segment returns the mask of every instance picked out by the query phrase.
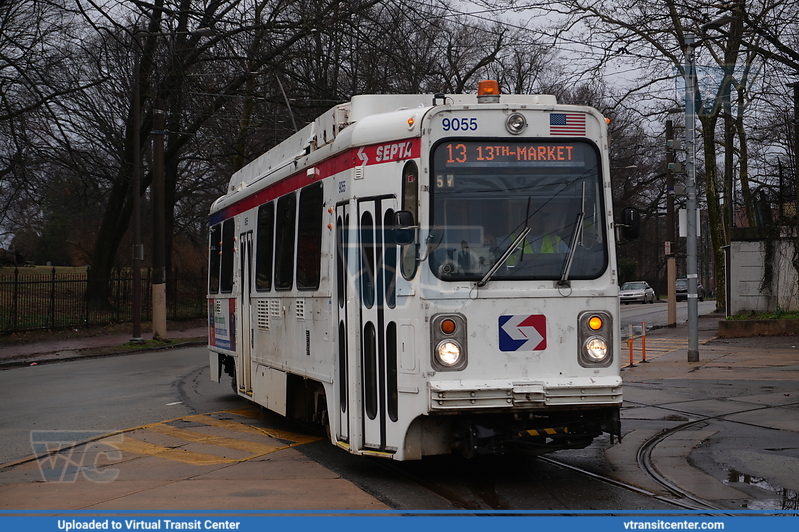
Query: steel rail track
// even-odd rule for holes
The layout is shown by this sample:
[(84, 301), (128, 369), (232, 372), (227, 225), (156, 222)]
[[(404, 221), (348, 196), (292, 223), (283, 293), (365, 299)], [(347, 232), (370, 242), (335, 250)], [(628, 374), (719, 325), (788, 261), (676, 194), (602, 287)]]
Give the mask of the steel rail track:
[[(639, 448), (636, 454), (636, 460), (640, 468), (653, 480), (676, 498), (668, 497), (617, 479), (576, 466), (548, 456), (537, 456), (538, 460), (629, 491), (678, 508), (688, 510), (707, 510), (715, 513), (729, 509), (721, 507), (682, 488), (661, 474), (654, 465), (652, 458), (652, 452), (658, 445), (671, 436), (700, 424), (715, 420), (748, 425), (753, 424), (723, 419), (738, 412), (728, 412), (715, 416), (706, 416), (666, 429), (644, 442)], [(379, 458), (365, 457), (380, 469), (405, 479), (448, 501), (454, 507), (465, 511), (475, 510), (483, 514), (486, 508), (496, 510), (529, 510), (529, 508), (514, 508), (506, 502), (497, 494), (495, 486), (486, 473), (478, 468), (465, 484), (478, 500), (469, 500), (440, 484), (412, 473), (392, 461)], [(629, 402), (637, 406), (647, 406), (693, 417), (697, 414), (676, 409), (642, 403)], [(765, 410), (773, 407), (765, 406), (759, 409)], [(753, 411), (747, 409), (741, 412)]]
[[(774, 407), (769, 405), (758, 408), (748, 408), (744, 410), (729, 412), (713, 416), (702, 416), (696, 419), (662, 431), (645, 442), (639, 447), (636, 458), (638, 465), (656, 482), (673, 494), (693, 502), (698, 506), (692, 509), (724, 510), (724, 509), (678, 486), (659, 472), (652, 461), (652, 453), (656, 446), (669, 437), (677, 433), (688, 429), (697, 425), (711, 421), (722, 421), (767, 429), (776, 430), (772, 427), (768, 427), (750, 423), (726, 419), (727, 416), (759, 410), (767, 410)], [(697, 414), (676, 409), (642, 403), (629, 402), (636, 405), (656, 408), (689, 416), (696, 416)]]

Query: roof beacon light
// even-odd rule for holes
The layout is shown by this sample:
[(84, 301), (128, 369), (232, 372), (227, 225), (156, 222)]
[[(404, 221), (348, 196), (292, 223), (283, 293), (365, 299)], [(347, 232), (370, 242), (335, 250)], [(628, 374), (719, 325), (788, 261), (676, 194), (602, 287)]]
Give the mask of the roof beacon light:
[(499, 103), (500, 91), (498, 82), (494, 80), (483, 80), (478, 83), (478, 103)]

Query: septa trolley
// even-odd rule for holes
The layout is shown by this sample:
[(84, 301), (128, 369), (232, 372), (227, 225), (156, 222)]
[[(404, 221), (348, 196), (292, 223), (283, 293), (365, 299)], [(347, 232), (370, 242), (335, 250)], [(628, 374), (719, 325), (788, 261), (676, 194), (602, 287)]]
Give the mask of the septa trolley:
[(618, 324), (619, 311), (606, 120), (591, 107), (560, 105), (549, 95), (500, 95), (495, 82), (482, 82), (478, 95), (362, 95), (334, 108), (232, 176), (227, 193), (213, 204), (210, 215), (209, 346), (212, 378), (217, 381), (227, 372), (237, 394), (284, 416), (327, 424), (332, 443), (351, 452), (405, 460), (454, 452), (470, 455), (523, 449), (537, 453), (587, 446), (603, 432), (620, 437), (619, 409), (622, 402)]

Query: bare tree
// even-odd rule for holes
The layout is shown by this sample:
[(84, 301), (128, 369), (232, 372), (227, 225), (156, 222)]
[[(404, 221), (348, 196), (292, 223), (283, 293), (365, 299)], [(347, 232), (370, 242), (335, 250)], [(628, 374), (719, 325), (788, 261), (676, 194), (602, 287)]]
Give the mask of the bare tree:
[[(113, 267), (129, 264), (126, 242), (135, 194), (142, 198), (146, 215), (155, 208), (147, 194), (154, 169), (149, 144), (153, 127), (153, 109), (157, 104), (166, 111), (164, 168), (166, 259), (180, 261), (192, 246), (204, 252), (208, 205), (226, 190), (228, 176), (331, 106), (359, 93), (472, 91), (478, 79), (497, 74), (506, 89), (526, 90), (542, 81), (548, 51), (511, 27), (454, 15), (444, 3), (401, 0), (211, 0), (56, 0), (46, 4), (71, 25), (52, 26), (62, 31), (71, 46), (57, 46), (61, 55), (42, 79), (66, 89), (20, 115), (17, 122), (1, 124), (17, 128), (17, 152), (29, 154), (24, 164), (12, 166), (24, 177), (30, 201), (17, 202), (17, 233), (42, 237), (50, 228), (69, 226), (56, 240), (70, 245), (70, 255), (91, 264), (88, 298), (99, 304), (106, 304), (105, 280)], [(139, 191), (132, 191), (133, 147), (136, 137), (141, 141), (143, 174)], [(142, 115), (137, 119), (133, 112), (134, 66), (138, 64)], [(60, 210), (83, 213), (63, 224)], [(70, 201), (56, 201), (68, 190)], [(170, 252), (173, 245), (181, 247), (181, 254)], [(14, 154), (9, 143), (8, 160)], [(504, 64), (514, 65), (507, 73)]]
[[(723, 175), (717, 165), (719, 117), (724, 116), (725, 105), (730, 103), (733, 88), (737, 93), (737, 101), (749, 105), (747, 91), (752, 79), (744, 74), (767, 59), (767, 51), (778, 52), (793, 59), (783, 40), (760, 34), (752, 28), (754, 21), (774, 21), (796, 9), (783, 2), (775, 0), (750, 5), (751, 15), (733, 17), (727, 29), (727, 39), (711, 39), (703, 33), (703, 26), (709, 23), (718, 8), (718, 3), (700, 0), (666, 0), (644, 3), (633, 0), (614, 0), (603, 2), (568, 0), (546, 3), (534, 0), (529, 2), (508, 1), (506, 5), (515, 9), (533, 9), (547, 13), (552, 20), (551, 33), (554, 43), (580, 48), (584, 75), (593, 75), (623, 63), (638, 69), (638, 73), (618, 96), (618, 105), (634, 106), (643, 114), (653, 116), (673, 106), (675, 99), (663, 92), (664, 82), (679, 80), (684, 74), (684, 57), (687, 44), (686, 35), (694, 34), (700, 37), (698, 52), (705, 52), (717, 66), (719, 83), (708, 92), (698, 93), (695, 105), (701, 129), (705, 196), (714, 253), (715, 279), (718, 289), (717, 307), (724, 306), (724, 265), (722, 247), (728, 242), (730, 215), (725, 216), (721, 206), (722, 190), (727, 189), (725, 200), (730, 214), (732, 207), (732, 180), (736, 153), (739, 166), (747, 163), (743, 114), (726, 121), (724, 149), (726, 162)], [(750, 203), (747, 168), (741, 171), (746, 204)], [(787, 26), (782, 20), (777, 26), (782, 32)], [(735, 137), (739, 140), (737, 153), (734, 144)], [(743, 49), (742, 43), (752, 44)], [(796, 20), (793, 13), (789, 20)]]
[[(321, 0), (311, 14), (304, 9), (305, 3), (292, 1), (232, 2), (155, 1), (134, 3), (139, 12), (131, 15), (134, 24), (129, 26), (112, 19), (100, 17), (101, 9), (86, 13), (86, 19), (97, 28), (115, 36), (133, 52), (126, 63), (131, 66), (134, 53), (139, 54), (141, 62), (141, 91), (145, 113), (142, 123), (134, 123), (130, 105), (124, 118), (127, 131), (120, 150), (123, 155), (108, 193), (106, 212), (100, 225), (92, 257), (92, 266), (87, 296), (101, 305), (106, 299), (104, 281), (115, 262), (119, 245), (127, 229), (132, 211), (131, 193), (132, 141), (134, 134), (145, 140), (152, 129), (152, 107), (149, 102), (162, 102), (166, 113), (165, 184), (166, 259), (171, 259), (171, 238), (175, 228), (174, 207), (177, 202), (179, 177), (183, 154), (203, 127), (227, 115), (228, 107), (237, 108), (236, 100), (246, 99), (248, 90), (252, 91), (252, 80), (275, 63), (297, 43), (311, 35), (315, 28), (374, 4), (377, 0), (350, 2), (335, 0)], [(147, 173), (142, 181), (142, 192), (149, 184), (153, 174)], [(144, 20), (146, 31), (141, 31), (135, 20)], [(200, 28), (212, 28), (213, 35), (207, 35)]]
[[(0, 242), (13, 232), (14, 219), (26, 222), (37, 218), (36, 201), (33, 195), (32, 171), (41, 161), (34, 130), (44, 122), (53, 121), (53, 104), (65, 96), (81, 91), (98, 84), (102, 80), (81, 78), (80, 72), (68, 67), (75, 52), (78, 41), (74, 36), (75, 21), (73, 15), (64, 9), (64, 2), (44, 0), (31, 0), (24, 2), (0, 1)], [(31, 231), (36, 231), (36, 227), (28, 226)]]

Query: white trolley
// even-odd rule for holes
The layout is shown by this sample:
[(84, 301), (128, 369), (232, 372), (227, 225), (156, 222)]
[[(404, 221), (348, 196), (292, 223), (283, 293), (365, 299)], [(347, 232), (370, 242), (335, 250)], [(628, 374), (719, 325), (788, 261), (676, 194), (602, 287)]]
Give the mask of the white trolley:
[(593, 108), (560, 104), (550, 95), (501, 95), (495, 82), (485, 81), (476, 95), (363, 95), (339, 105), (232, 176), (227, 193), (213, 204), (210, 215), (209, 342), (211, 376), (216, 382), (227, 372), (237, 394), (286, 417), (326, 424), (332, 443), (351, 452), (405, 460), (455, 452), (470, 455), (524, 450), (539, 453), (586, 446), (604, 432), (620, 437), (619, 409), (622, 402), (619, 341), (619, 310), (606, 120)]

